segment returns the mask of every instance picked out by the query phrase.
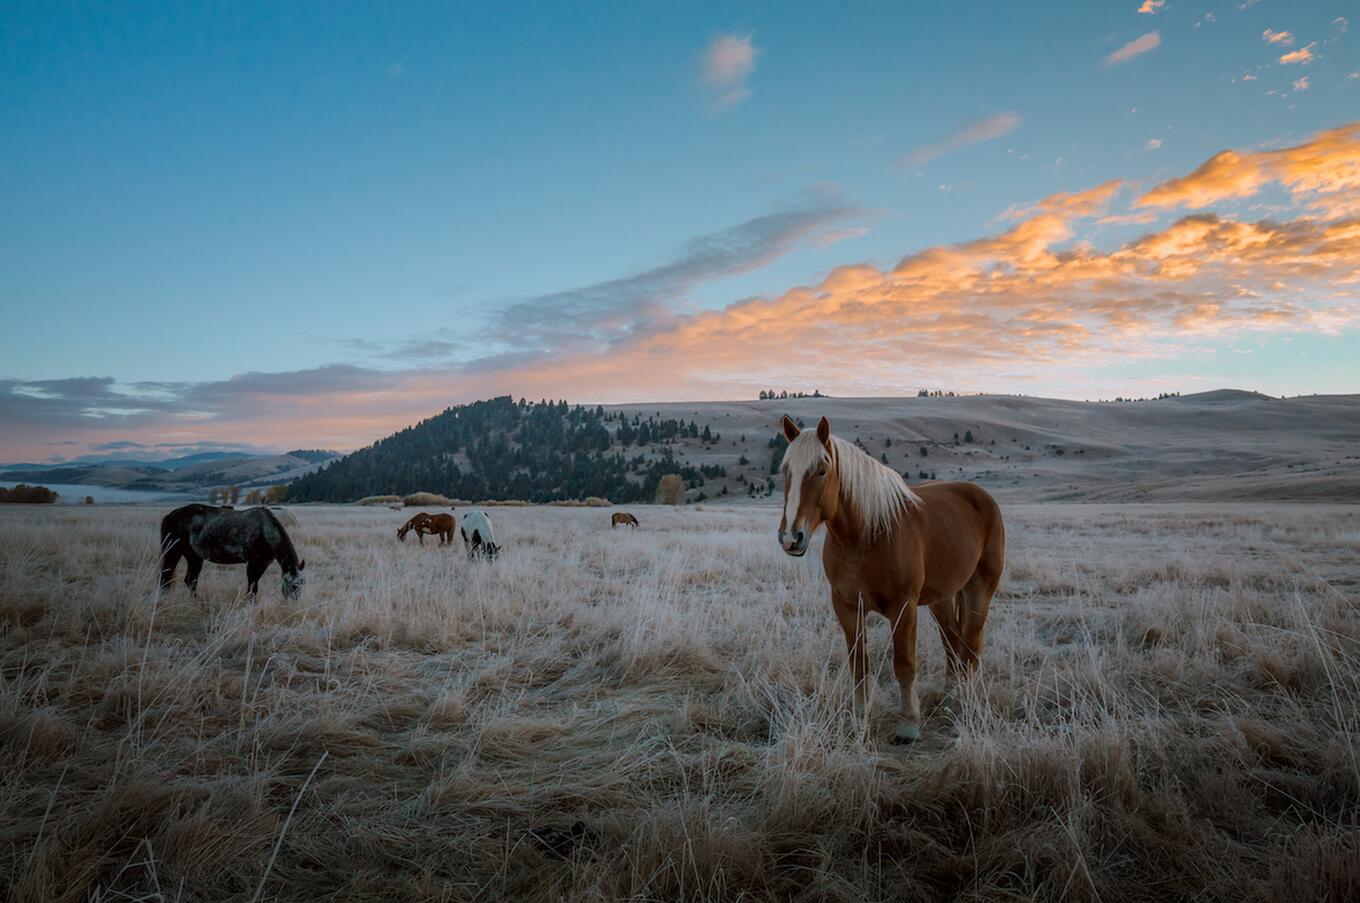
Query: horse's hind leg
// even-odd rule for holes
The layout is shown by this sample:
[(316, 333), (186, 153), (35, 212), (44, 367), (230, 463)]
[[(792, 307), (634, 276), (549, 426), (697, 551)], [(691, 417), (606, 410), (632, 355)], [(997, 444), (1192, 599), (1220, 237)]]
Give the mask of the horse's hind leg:
[(961, 592), (959, 611), (961, 619), (960, 635), (962, 642), (959, 650), (961, 661), (966, 670), (972, 670), (977, 667), (982, 649), (983, 635), (991, 601), (999, 582), (999, 576), (985, 575), (979, 570)]
[(178, 539), (170, 538), (164, 543), (161, 558), (161, 570), (159, 588), (163, 593), (173, 586), (175, 571), (183, 554), (182, 544)]
[(937, 623), (946, 656), (947, 672), (950, 677), (954, 676), (959, 671), (961, 651), (963, 643), (960, 630), (960, 613), (964, 604), (962, 591), (953, 597), (930, 606), (930, 611)]
[(185, 580), (186, 586), (192, 594), (196, 595), (200, 575), (204, 561), (204, 559), (192, 551), (188, 551), (184, 554), (187, 561)]

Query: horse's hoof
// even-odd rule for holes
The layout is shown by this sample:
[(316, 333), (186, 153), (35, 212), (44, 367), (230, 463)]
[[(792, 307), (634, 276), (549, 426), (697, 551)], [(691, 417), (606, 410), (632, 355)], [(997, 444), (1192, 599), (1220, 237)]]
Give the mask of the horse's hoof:
[(896, 745), (906, 745), (914, 743), (921, 738), (921, 730), (918, 725), (902, 722), (898, 727), (892, 743)]

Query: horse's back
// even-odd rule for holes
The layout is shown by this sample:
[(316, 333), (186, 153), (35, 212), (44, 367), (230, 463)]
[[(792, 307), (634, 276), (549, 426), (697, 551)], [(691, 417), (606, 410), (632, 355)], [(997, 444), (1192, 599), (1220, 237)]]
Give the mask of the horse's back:
[(229, 508), (208, 509), (191, 526), (190, 541), (196, 553), (210, 561), (222, 564), (243, 564), (252, 557), (262, 553), (265, 547), (272, 549), (287, 541), (286, 531), (275, 515), (265, 507), (256, 507), (239, 512)]
[(461, 531), (464, 540), (471, 540), (475, 535), (483, 542), (494, 542), (494, 535), (489, 515), (479, 510), (473, 510), (463, 517), (461, 525)]

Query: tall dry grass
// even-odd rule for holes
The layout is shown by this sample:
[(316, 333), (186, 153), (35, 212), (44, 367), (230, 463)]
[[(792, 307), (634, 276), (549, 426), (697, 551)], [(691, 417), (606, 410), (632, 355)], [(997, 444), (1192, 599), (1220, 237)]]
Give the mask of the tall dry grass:
[(0, 883), (14, 900), (484, 899), (1355, 899), (1360, 889), (1360, 745), (1357, 741), (1359, 514), (1350, 507), (1033, 507), (1009, 509), (1010, 564), (994, 607), (982, 672), (962, 687), (946, 684), (939, 638), (922, 631), (925, 739), (912, 749), (889, 745), (896, 696), (882, 623), (872, 629), (877, 695), (866, 724), (851, 716), (843, 647), (815, 556), (791, 561), (776, 549), (773, 510), (651, 509), (639, 531), (610, 531), (607, 512), (566, 508), (498, 509), (494, 516), (506, 550), (498, 562), (469, 564), (458, 551), (395, 542), (400, 513), (368, 508), (298, 508), (294, 536), (311, 581), (298, 603), (284, 603), (272, 568), (255, 603), (243, 601), (244, 569), (206, 567), (197, 601), (182, 590), (156, 595), (156, 510), (106, 507), (0, 511)]

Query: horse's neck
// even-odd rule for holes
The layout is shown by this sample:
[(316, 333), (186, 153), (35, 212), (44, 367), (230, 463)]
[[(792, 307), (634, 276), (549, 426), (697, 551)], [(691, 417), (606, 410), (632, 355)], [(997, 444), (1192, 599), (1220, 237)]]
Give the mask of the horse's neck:
[(828, 533), (835, 538), (837, 542), (844, 546), (853, 548), (865, 543), (868, 537), (859, 508), (848, 496), (843, 488), (838, 488), (838, 500), (835, 515), (825, 521)]
[(270, 524), (266, 529), (266, 537), (277, 561), (285, 574), (295, 574), (298, 570), (299, 559), (290, 538), (280, 525)]

